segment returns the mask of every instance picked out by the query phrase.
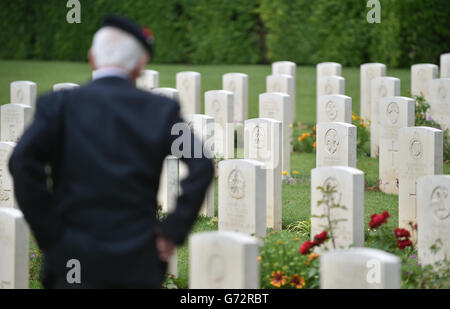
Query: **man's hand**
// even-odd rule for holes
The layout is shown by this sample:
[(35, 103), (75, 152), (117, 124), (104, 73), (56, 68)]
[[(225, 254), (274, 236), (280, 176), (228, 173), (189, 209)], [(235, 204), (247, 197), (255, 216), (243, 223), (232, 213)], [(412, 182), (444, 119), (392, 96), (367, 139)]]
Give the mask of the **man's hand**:
[(173, 253), (173, 252), (176, 247), (177, 246), (162, 236), (157, 236), (156, 240), (156, 244), (160, 260), (164, 262), (168, 262), (169, 259)]

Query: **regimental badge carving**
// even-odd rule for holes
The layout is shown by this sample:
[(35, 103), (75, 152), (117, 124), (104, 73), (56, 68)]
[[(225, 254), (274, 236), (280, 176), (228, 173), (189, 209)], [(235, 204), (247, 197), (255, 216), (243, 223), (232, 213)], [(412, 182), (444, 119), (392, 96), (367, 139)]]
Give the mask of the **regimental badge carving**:
[(10, 102), (13, 103), (24, 103), (24, 94), (22, 90), (22, 89), (19, 88), (16, 93), (17, 101), (19, 102)]
[(218, 100), (214, 100), (212, 104), (213, 109), (215, 113), (219, 113), (220, 111), (220, 102)]
[(389, 103), (386, 109), (386, 115), (392, 125), (396, 124), (398, 122), (399, 116), (399, 107), (397, 103), (396, 102), (392, 102), (390, 103)]
[(245, 193), (245, 180), (242, 174), (237, 168), (233, 169), (229, 175), (228, 180), (228, 187), (230, 196), (235, 199), (240, 199), (244, 197)]
[(426, 73), (424, 69), (419, 69), (416, 75), (416, 77), (419, 81), (423, 83), (424, 82), (426, 81)]
[(265, 142), (266, 137), (265, 134), (264, 130), (259, 124), (255, 126), (252, 132), (252, 136), (254, 144), (257, 149), (261, 149), (264, 148), (266, 143)]
[(185, 91), (189, 91), (190, 87), (190, 82), (188, 78), (184, 78), (182, 82), (182, 86)]
[(325, 86), (325, 94), (327, 95), (331, 95), (333, 92), (333, 88), (330, 82), (328, 80)]
[(423, 145), (421, 141), (418, 136), (414, 136), (410, 141), (409, 147), (410, 153), (414, 159), (419, 159), (422, 157), (423, 149)]
[(447, 188), (442, 186), (438, 186), (432, 191), (431, 198), (430, 206), (434, 214), (439, 220), (443, 220), (449, 217), (450, 213), (450, 207), (448, 199), (448, 190)]
[(219, 287), (224, 280), (226, 276), (227, 268), (226, 262), (222, 256), (217, 254), (215, 254), (210, 257), (209, 258), (207, 264), (207, 272), (208, 282), (210, 286), (215, 287)]
[(328, 177), (324, 182), (323, 185), (323, 189), (325, 190), (332, 189), (333, 189), (337, 192), (335, 192), (329, 196), (325, 194), (323, 194), (323, 198), (328, 200), (328, 205), (336, 204), (340, 204), (341, 195), (339, 192), (339, 184), (336, 178), (332, 177)]
[(447, 93), (446, 95), (446, 90), (444, 86), (441, 86), (438, 91), (440, 100), (443, 101), (446, 99)]
[(326, 113), (329, 120), (335, 120), (337, 117), (338, 113), (336, 105), (337, 104), (333, 101), (328, 101), (326, 104)]
[(234, 92), (236, 91), (236, 84), (234, 80), (232, 80), (228, 83), (228, 87), (229, 91)]
[(326, 132), (325, 137), (325, 147), (328, 153), (332, 155), (335, 154), (339, 147), (340, 142), (338, 134), (336, 130), (334, 129), (330, 129)]
[(387, 90), (385, 86), (383, 85), (381, 85), (378, 90), (380, 98), (383, 98), (387, 96)]

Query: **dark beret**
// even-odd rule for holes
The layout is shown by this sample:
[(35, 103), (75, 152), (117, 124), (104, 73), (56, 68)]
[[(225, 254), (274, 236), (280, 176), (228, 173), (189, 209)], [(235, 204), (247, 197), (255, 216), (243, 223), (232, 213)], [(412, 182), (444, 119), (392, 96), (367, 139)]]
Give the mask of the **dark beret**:
[(118, 28), (134, 36), (143, 46), (150, 56), (152, 56), (153, 50), (153, 44), (154, 38), (152, 30), (149, 28), (142, 28), (133, 21), (126, 18), (122, 16), (116, 15), (109, 15), (104, 18), (103, 22), (102, 27), (113, 27)]

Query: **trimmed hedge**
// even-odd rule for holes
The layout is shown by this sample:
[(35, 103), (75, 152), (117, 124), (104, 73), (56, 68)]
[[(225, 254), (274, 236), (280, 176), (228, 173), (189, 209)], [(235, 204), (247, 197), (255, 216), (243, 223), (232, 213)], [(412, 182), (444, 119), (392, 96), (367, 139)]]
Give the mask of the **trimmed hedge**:
[(369, 24), (366, 20), (367, 11), (366, 0), (159, 0), (81, 0), (81, 24), (67, 24), (66, 19), (67, 11), (66, 0), (35, 1), (31, 0), (0, 0), (0, 57), (7, 59), (85, 60), (93, 35), (100, 25), (101, 19), (106, 13), (120, 13), (154, 29), (156, 35), (154, 63), (241, 64), (267, 63), (279, 60), (290, 60), (300, 64), (314, 64), (324, 61), (335, 61), (347, 66), (357, 66), (363, 62), (380, 61), (392, 67), (402, 67), (421, 62), (438, 63), (439, 54), (450, 51), (450, 7), (447, 0), (381, 0), (381, 24)]

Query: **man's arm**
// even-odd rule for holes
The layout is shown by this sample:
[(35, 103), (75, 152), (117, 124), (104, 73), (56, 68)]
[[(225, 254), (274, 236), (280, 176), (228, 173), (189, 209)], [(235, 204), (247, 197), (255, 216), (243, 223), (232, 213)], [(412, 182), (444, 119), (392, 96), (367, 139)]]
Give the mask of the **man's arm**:
[(59, 145), (60, 123), (59, 111), (60, 105), (53, 101), (60, 95), (53, 95), (40, 98), (37, 103), (37, 107), (34, 121), (24, 133), (14, 150), (9, 162), (9, 168), (14, 180), (14, 188), (16, 197), (22, 211), (34, 234), (41, 249), (46, 250), (51, 247), (60, 234), (61, 229), (60, 224), (60, 220), (55, 209), (54, 196), (48, 189), (47, 184), (47, 174), (45, 170), (46, 165), (55, 161)]
[[(177, 245), (181, 245), (184, 241), (198, 216), (199, 211), (202, 205), (207, 190), (214, 176), (214, 161), (206, 157), (202, 150), (201, 158), (194, 158), (194, 148), (201, 147), (201, 143), (190, 131), (190, 156), (187, 158), (182, 156), (181, 160), (187, 164), (189, 170), (189, 174), (187, 178), (181, 182), (182, 194), (178, 199), (175, 211), (168, 215), (161, 225), (161, 234), (170, 241)], [(171, 148), (173, 141), (180, 137), (179, 135), (171, 135), (170, 131), (175, 124), (184, 123), (184, 121), (180, 116), (178, 103), (171, 114), (169, 130), (167, 155), (171, 154)]]

